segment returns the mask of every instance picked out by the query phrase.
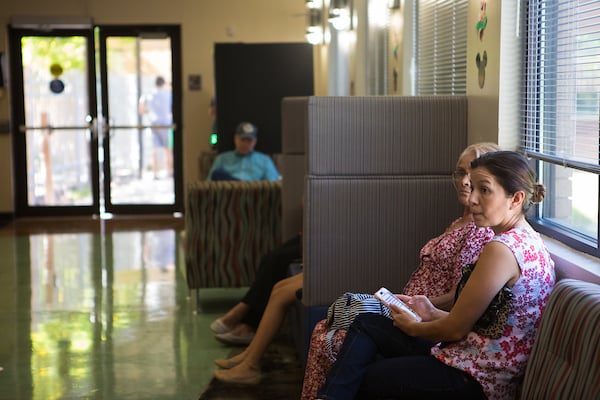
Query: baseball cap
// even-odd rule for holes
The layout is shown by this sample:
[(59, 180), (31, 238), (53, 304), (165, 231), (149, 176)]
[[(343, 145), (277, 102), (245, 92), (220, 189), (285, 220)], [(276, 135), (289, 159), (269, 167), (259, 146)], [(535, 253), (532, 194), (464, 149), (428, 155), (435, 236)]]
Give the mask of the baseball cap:
[(242, 122), (236, 127), (235, 134), (242, 138), (252, 138), (252, 139), (256, 138), (257, 134), (257, 129), (252, 123), (246, 122)]

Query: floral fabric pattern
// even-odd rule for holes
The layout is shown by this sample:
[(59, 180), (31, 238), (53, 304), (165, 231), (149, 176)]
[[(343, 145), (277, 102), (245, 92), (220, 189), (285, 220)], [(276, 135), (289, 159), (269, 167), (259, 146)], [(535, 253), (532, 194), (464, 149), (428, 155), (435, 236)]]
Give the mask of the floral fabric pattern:
[(460, 341), (432, 347), (432, 355), (448, 365), (464, 371), (475, 377), (482, 386), (488, 399), (516, 399), (518, 383), (524, 373), (526, 364), (533, 345), (536, 332), (543, 311), (555, 282), (554, 264), (539, 234), (530, 228), (517, 227), (491, 239), (505, 244), (514, 254), (522, 274), (512, 287), (513, 295), (511, 310), (501, 338), (494, 339), (472, 332)]
[(338, 353), (342, 346), (346, 335), (347, 330), (336, 330), (331, 339), (331, 354), (328, 349), (329, 347), (327, 335), (329, 331), (326, 320), (322, 320), (315, 325), (312, 333), (303, 384), (301, 400), (310, 400), (314, 399), (320, 387), (324, 384), (327, 373), (335, 361)]
[(479, 228), (472, 222), (458, 228), (456, 226), (458, 219), (456, 219), (443, 234), (428, 241), (420, 252), (420, 266), (413, 272), (402, 293), (409, 295), (423, 294), (429, 297), (439, 296), (448, 293), (461, 277), (462, 266), (476, 261), (483, 247), (494, 235), (492, 230), (488, 228)]

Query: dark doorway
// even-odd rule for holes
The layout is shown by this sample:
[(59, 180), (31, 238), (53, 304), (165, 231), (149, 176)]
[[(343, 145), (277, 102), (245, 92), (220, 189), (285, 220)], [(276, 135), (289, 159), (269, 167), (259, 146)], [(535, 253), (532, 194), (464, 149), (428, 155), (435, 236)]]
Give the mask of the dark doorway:
[(281, 99), (290, 96), (310, 96), (314, 94), (313, 57), (313, 47), (307, 43), (260, 43), (256, 44), (219, 43), (215, 44), (215, 80), (217, 103), (217, 129), (219, 136), (217, 147), (219, 152), (233, 149), (233, 133), (237, 124), (241, 121), (253, 122), (258, 128), (258, 140), (256, 149), (267, 154), (273, 154), (281, 152)]

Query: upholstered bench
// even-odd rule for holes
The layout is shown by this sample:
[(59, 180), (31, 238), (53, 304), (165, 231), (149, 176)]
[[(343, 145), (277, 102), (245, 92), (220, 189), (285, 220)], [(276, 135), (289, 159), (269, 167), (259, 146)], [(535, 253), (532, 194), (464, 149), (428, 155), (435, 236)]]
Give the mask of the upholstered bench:
[(552, 293), (547, 307), (543, 315), (534, 346), (527, 367), (521, 392), (521, 399), (569, 399), (600, 399), (600, 285), (573, 279), (561, 279), (556, 285)]

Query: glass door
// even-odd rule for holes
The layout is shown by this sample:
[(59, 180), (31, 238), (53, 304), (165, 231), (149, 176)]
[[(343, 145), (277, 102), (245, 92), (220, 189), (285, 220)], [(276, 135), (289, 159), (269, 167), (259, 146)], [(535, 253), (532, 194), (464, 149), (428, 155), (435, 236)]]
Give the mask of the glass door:
[(105, 210), (110, 213), (170, 212), (181, 211), (182, 184), (181, 175), (181, 109), (180, 98), (173, 89), (181, 87), (179, 60), (179, 50), (180, 46), (179, 27), (173, 26), (107, 27), (102, 25), (99, 29), (100, 58), (99, 62), (102, 93), (102, 111), (100, 128), (104, 137), (103, 156), (103, 187)]
[(11, 90), (13, 127), (13, 151), (15, 165), (16, 215), (90, 214), (99, 212), (99, 199), (98, 138), (96, 128), (96, 108), (95, 72), (93, 58), (93, 33), (91, 29), (65, 29), (41, 32), (36, 30), (10, 29)]
[(15, 163), (16, 215), (21, 216), (165, 213), (182, 212), (181, 125), (180, 31), (178, 26), (107, 26), (71, 29), (60, 26), (55, 29), (44, 26), (39, 29), (11, 27), (9, 31), (10, 43), (12, 117), (15, 122), (13, 148)]

